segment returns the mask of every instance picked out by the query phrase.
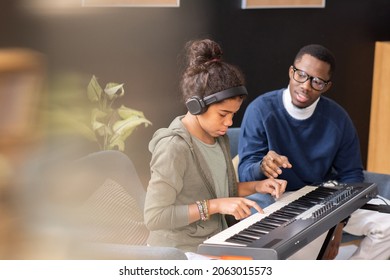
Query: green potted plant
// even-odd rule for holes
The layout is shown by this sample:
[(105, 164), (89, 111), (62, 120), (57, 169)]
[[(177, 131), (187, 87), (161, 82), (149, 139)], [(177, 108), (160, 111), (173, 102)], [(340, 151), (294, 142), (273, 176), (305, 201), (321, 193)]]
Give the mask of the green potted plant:
[(121, 151), (125, 150), (125, 141), (139, 125), (145, 125), (145, 127), (152, 124), (149, 120), (145, 118), (143, 112), (129, 108), (123, 105), (118, 108), (113, 107), (115, 101), (125, 95), (124, 84), (115, 83), (113, 82), (107, 83), (104, 89), (99, 84), (96, 77), (93, 76), (88, 84), (87, 93), (88, 99), (97, 106), (92, 107), (90, 132), (91, 139), (97, 142), (101, 150), (106, 150), (117, 149)]

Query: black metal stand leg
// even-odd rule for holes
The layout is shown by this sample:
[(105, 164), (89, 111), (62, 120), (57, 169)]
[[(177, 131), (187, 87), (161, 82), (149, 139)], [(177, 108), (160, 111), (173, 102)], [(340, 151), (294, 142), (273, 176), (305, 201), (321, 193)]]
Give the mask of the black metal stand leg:
[[(323, 244), (317, 257), (317, 260), (332, 259), (336, 256), (339, 247), (341, 242), (341, 238), (343, 229), (347, 223), (350, 217), (349, 216), (337, 224), (329, 230)], [(336, 243), (332, 244), (332, 242), (333, 241)], [(337, 249), (335, 249), (336, 247), (337, 245)]]
[(323, 244), (317, 257), (317, 260), (322, 260), (332, 240), (336, 230), (337, 225), (333, 226), (328, 232)]

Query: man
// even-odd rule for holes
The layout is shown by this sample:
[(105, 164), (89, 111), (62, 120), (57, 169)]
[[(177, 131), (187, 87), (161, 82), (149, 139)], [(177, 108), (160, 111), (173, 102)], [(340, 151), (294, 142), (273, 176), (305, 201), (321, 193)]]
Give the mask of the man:
[[(320, 45), (308, 45), (299, 50), (292, 64), (289, 68), (289, 83), (288, 87), (263, 94), (254, 100), (247, 108), (241, 126), (239, 142), (239, 161), (238, 171), (240, 181), (247, 181), (260, 180), (266, 178), (280, 178), (288, 181), (286, 192), (293, 191), (308, 185), (334, 180), (345, 183), (361, 182), (364, 180), (358, 135), (350, 118), (344, 109), (335, 102), (323, 95), (332, 85), (331, 79), (335, 69), (335, 60), (333, 54), (326, 48)], [(386, 218), (383, 214), (371, 211), (367, 215), (367, 210), (358, 210), (351, 215), (350, 224), (344, 229), (355, 235), (367, 235), (352, 258), (361, 259), (387, 259), (390, 255), (390, 226), (385, 224)], [(265, 207), (275, 201), (271, 195), (257, 195), (250, 197), (258, 202), (261, 207)]]

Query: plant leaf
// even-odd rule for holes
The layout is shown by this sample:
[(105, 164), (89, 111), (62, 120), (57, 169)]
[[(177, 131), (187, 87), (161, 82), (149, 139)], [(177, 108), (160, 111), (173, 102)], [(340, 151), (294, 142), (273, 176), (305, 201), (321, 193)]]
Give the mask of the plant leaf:
[(95, 108), (92, 110), (91, 117), (91, 122), (92, 130), (95, 131), (98, 135), (102, 136), (107, 135), (105, 134), (111, 135), (112, 133), (111, 129), (103, 122), (99, 121), (101, 119), (105, 119), (103, 118), (107, 116), (107, 113), (98, 109), (99, 108)]
[(133, 131), (136, 127), (144, 123), (146, 128), (151, 122), (144, 118), (140, 118), (136, 117), (135, 118), (131, 118), (123, 120), (117, 121), (113, 126), (113, 131), (115, 135), (120, 135), (121, 137), (125, 136), (127, 138)]
[(113, 134), (110, 140), (110, 145), (112, 145), (116, 144), (121, 141), (123, 142), (130, 136), (137, 126), (142, 125), (140, 124), (145, 124), (145, 127), (152, 123), (148, 119), (136, 117), (129, 118), (124, 120), (117, 121), (113, 126)]
[(122, 84), (114, 83), (108, 83), (105, 88), (104, 91), (107, 95), (110, 101), (111, 100), (115, 98), (120, 97), (124, 95), (124, 91), (123, 82)]
[(121, 107), (117, 109), (117, 111), (119, 115), (122, 119), (126, 119), (136, 117), (142, 118), (146, 119), (143, 112), (129, 108), (123, 105)]
[(87, 92), (88, 99), (92, 102), (95, 102), (99, 101), (100, 98), (103, 90), (102, 89), (98, 82), (96, 77), (93, 75), (88, 85)]

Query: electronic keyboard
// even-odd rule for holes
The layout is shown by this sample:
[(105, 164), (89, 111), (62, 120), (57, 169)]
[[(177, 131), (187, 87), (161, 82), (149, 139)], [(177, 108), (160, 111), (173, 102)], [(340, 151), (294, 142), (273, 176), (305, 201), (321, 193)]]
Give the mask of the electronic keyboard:
[(286, 259), (303, 247), (336, 225), (377, 195), (377, 187), (375, 183), (340, 184), (328, 186), (325, 183), (319, 186), (306, 186), (290, 194), (284, 196), (269, 206), (263, 209), (264, 213), (256, 213), (204, 241), (198, 248), (198, 253), (211, 256), (243, 256), (255, 259)]

